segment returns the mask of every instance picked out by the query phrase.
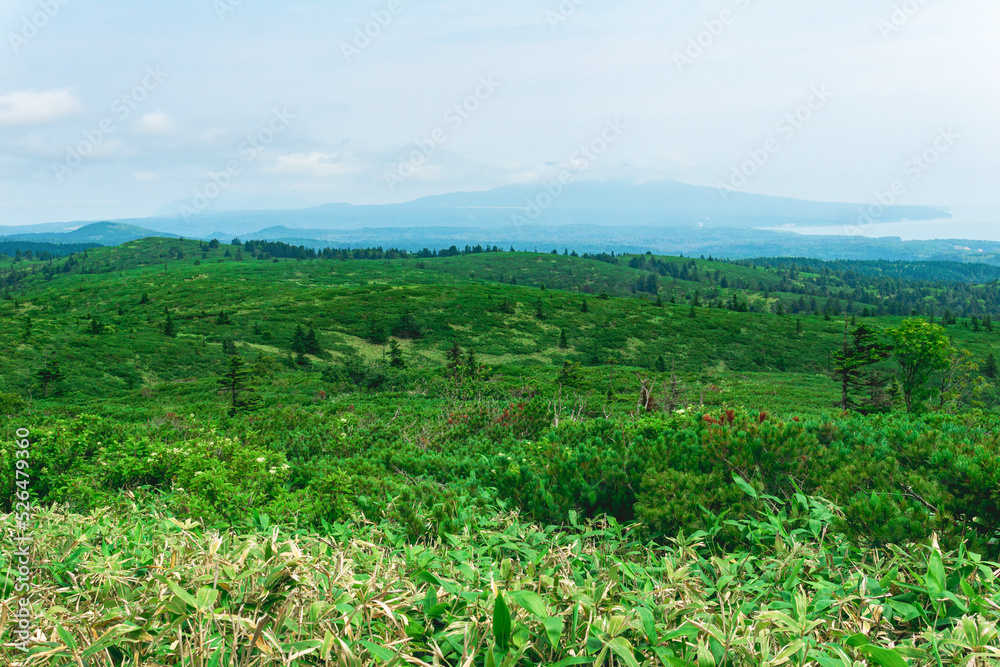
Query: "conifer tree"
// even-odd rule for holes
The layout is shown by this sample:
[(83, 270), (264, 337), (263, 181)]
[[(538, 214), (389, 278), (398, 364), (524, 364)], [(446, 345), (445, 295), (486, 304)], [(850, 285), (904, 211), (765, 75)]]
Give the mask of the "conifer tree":
[(562, 329), (560, 334), (559, 349), (568, 349), (568, 341), (566, 331), (565, 329)]
[(467, 353), (465, 364), (465, 372), (467, 377), (472, 380), (476, 380), (479, 376), (480, 368), (476, 357), (474, 351), (470, 348)]
[(987, 357), (983, 369), (983, 373), (987, 378), (994, 379), (997, 377), (1000, 372), (994, 353), (990, 352)]
[(165, 321), (163, 327), (163, 334), (168, 337), (173, 338), (177, 336), (177, 328), (172, 318), (171, 314), (167, 311)]
[(251, 373), (241, 358), (234, 355), (228, 360), (223, 375), (216, 381), (230, 397), (230, 404), (229, 415), (234, 416), (240, 412), (253, 410), (260, 404), (254, 388), (251, 383)]
[(589, 312), (587, 300), (583, 299), (581, 307), (581, 312), (583, 313), (587, 313)]
[(323, 353), (323, 349), (319, 343), (317, 335), (314, 329), (310, 328), (304, 338), (303, 342), (305, 353), (311, 355), (318, 356)]
[(57, 360), (54, 360), (50, 363), (46, 364), (36, 373), (36, 377), (42, 384), (43, 391), (45, 397), (49, 397), (49, 389), (66, 378), (60, 368)]
[(453, 345), (446, 354), (448, 359), (447, 368), (452, 375), (457, 378), (460, 373), (460, 369), (462, 362), (462, 350), (457, 341), (453, 341)]
[[(840, 407), (845, 410), (856, 410), (863, 413), (871, 412), (879, 407), (877, 397), (888, 381), (886, 375), (873, 373), (871, 366), (890, 357), (892, 350), (892, 346), (880, 342), (876, 331), (864, 325), (858, 327), (849, 336), (849, 324), (845, 318), (843, 348), (834, 357), (834, 375), (841, 384), (841, 396)], [(857, 395), (863, 391), (867, 396), (862, 398)]]
[(391, 367), (400, 369), (405, 368), (405, 363), (402, 356), (402, 352), (400, 348), (399, 343), (395, 338), (390, 338), (388, 342), (389, 348), (388, 353), (390, 360), (390, 365)]
[(305, 342), (306, 335), (301, 325), (297, 325), (293, 334), (290, 348), (293, 353), (300, 356), (306, 354), (306, 340)]

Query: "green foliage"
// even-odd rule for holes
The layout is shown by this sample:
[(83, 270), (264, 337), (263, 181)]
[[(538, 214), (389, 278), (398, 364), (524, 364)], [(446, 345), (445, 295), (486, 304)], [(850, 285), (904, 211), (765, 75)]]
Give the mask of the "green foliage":
[(20, 414), (28, 405), (20, 395), (9, 392), (0, 392), (0, 416), (11, 417)]
[[(115, 664), (133, 664), (139, 643), (150, 650), (139, 661), (184, 662), (162, 637), (197, 627), (223, 647), (221, 632), (265, 663), (288, 664), (320, 657), (288, 657), (330, 632), (330, 662), (391, 661), (404, 655), (428, 664), (558, 664), (572, 650), (580, 661), (629, 664), (839, 664), (818, 660), (883, 660), (897, 649), (943, 653), (942, 665), (973, 654), (953, 643), (959, 632), (968, 646), (990, 646), (988, 582), (970, 554), (1000, 554), (1000, 425), (984, 380), (994, 340), (982, 308), (993, 301), (985, 284), (968, 289), (984, 299), (951, 305), (973, 324), (943, 332), (921, 320), (866, 316), (861, 307), (883, 307), (875, 289), (912, 298), (910, 286), (762, 265), (635, 255), (627, 258), (496, 252), (421, 256), (419, 265), (401, 254), (323, 258), (280, 243), (239, 245), (249, 261), (223, 261), (225, 248), (179, 240), (151, 239), (91, 252), (64, 272), (19, 275), (10, 301), (0, 301), (2, 360), (0, 411), (30, 422), (33, 501), (45, 512), (94, 512), (73, 525), (100, 525), (75, 555), (62, 553), (75, 528), (50, 521), (42, 535), (46, 602), (72, 611), (41, 623), (78, 623), (74, 642), (93, 642), (93, 606), (143, 615), (145, 632), (116, 644)], [(271, 649), (270, 659), (240, 624), (204, 625), (180, 618), (211, 598), (235, 618), (286, 618), (257, 637)], [(872, 386), (885, 393), (885, 414), (834, 414), (833, 363), (852, 379), (848, 402), (869, 412)], [(112, 552), (134, 588), (145, 587), (148, 609), (112, 581), (78, 599), (80, 582), (101, 581)], [(184, 595), (150, 576), (168, 538), (182, 565), (170, 580)], [(9, 511), (18, 488), (12, 453), (0, 451), (0, 492)], [(899, 381), (872, 337), (883, 326), (901, 343)], [(245, 585), (216, 563), (248, 563), (258, 557), (267, 573)], [(843, 328), (809, 312), (848, 312), (859, 323), (844, 353)], [(394, 588), (378, 601), (394, 607), (394, 622), (358, 583), (374, 577)], [(215, 529), (225, 548), (193, 559), (192, 544)], [(896, 383), (909, 393), (910, 415), (891, 410)], [(511, 633), (489, 627), (500, 600), (507, 609)], [(307, 581), (312, 598), (281, 595), (291, 581)], [(683, 589), (683, 609), (657, 594)], [(123, 533), (141, 523), (158, 541)], [(313, 550), (292, 557), (291, 539)], [(93, 321), (106, 322), (100, 336), (87, 333)], [(928, 303), (944, 293), (924, 284)], [(797, 325), (773, 314), (787, 307)], [(840, 615), (839, 608), (881, 611)], [(261, 399), (250, 414), (252, 386)], [(46, 624), (46, 637), (64, 637)]]
[(388, 350), (389, 364), (391, 368), (400, 369), (405, 368), (405, 363), (400, 346), (399, 341), (394, 338), (390, 338), (388, 342)]
[(879, 372), (874, 367), (892, 354), (892, 347), (879, 341), (879, 332), (863, 324), (849, 334), (848, 324), (845, 319), (843, 349), (834, 355), (834, 377), (841, 384), (841, 396), (840, 407), (845, 410), (856, 410), (863, 413), (884, 412), (892, 408), (886, 388), (890, 378), (888, 374)]
[(917, 319), (907, 319), (898, 327), (891, 329), (887, 332), (894, 341), (894, 355), (901, 368), (901, 385), (908, 412), (912, 410), (915, 404), (933, 396), (936, 390), (929, 382), (933, 373), (947, 368), (952, 352), (952, 347), (943, 327)]
[(230, 399), (229, 415), (234, 416), (239, 413), (253, 410), (259, 407), (259, 399), (251, 382), (252, 374), (243, 361), (239, 356), (232, 356), (227, 363), (224, 373), (218, 380), (218, 384), (228, 395)]

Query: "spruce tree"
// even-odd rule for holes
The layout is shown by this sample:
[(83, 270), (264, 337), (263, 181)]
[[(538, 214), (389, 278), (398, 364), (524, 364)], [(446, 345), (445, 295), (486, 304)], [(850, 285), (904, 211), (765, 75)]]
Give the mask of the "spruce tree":
[(560, 334), (559, 349), (568, 349), (568, 341), (566, 331), (565, 329), (562, 329)]
[(581, 307), (581, 312), (583, 313), (587, 313), (589, 312), (587, 300), (583, 299)]
[(167, 312), (163, 327), (163, 334), (168, 337), (173, 338), (177, 336), (177, 328), (172, 318), (171, 314)]
[(222, 376), (216, 381), (230, 397), (230, 404), (229, 415), (234, 416), (240, 412), (254, 410), (259, 404), (259, 400), (251, 383), (251, 373), (241, 358), (234, 355), (228, 361)]
[(841, 399), (839, 406), (845, 410), (854, 410), (864, 413), (875, 411), (880, 407), (878, 397), (883, 390), (889, 379), (886, 375), (873, 372), (872, 367), (892, 355), (892, 347), (879, 341), (877, 332), (863, 324), (849, 334), (849, 324), (845, 318), (843, 349), (834, 355), (833, 374), (841, 386)]
[(990, 352), (987, 357), (984, 366), (983, 373), (987, 378), (994, 379), (997, 377), (1000, 372), (994, 353)]
[(459, 377), (461, 365), (462, 365), (462, 350), (457, 341), (453, 341), (453, 345), (446, 354), (448, 359), (447, 368), (450, 374), (454, 377)]
[(400, 369), (405, 368), (405, 363), (402, 356), (402, 352), (400, 348), (399, 343), (395, 338), (390, 338), (388, 342), (389, 348), (388, 353), (390, 360), (390, 365), (391, 367)]
[(45, 397), (49, 397), (49, 388), (55, 385), (65, 379), (64, 373), (60, 370), (58, 360), (54, 360), (50, 363), (45, 365), (36, 373), (36, 377), (42, 384), (43, 391)]
[(305, 333), (301, 325), (297, 325), (293, 334), (290, 348), (293, 353), (300, 356), (306, 353)]
[(313, 328), (310, 328), (305, 336), (303, 343), (306, 354), (317, 356), (321, 355), (323, 353), (323, 349), (319, 343), (318, 338)]
[(470, 348), (467, 353), (465, 364), (465, 373), (468, 378), (472, 380), (478, 379), (480, 370), (480, 366), (473, 350)]

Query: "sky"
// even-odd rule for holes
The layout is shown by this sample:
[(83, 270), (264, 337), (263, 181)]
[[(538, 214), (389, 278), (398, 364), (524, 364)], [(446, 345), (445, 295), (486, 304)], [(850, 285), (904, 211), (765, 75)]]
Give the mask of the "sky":
[(154, 0), (132, 3), (91, 0), (6, 0), (0, 7), (0, 225), (130, 218), (177, 211), (184, 206), (221, 209), (296, 208), (332, 202), (363, 204), (401, 202), (432, 194), (554, 180), (562, 168), (576, 166), (582, 179), (667, 180), (822, 201), (943, 205), (957, 214), (946, 230), (954, 237), (1000, 221), (1000, 12), (997, 0), (709, 0), (698, 2), (563, 0), (376, 0), (372, 1)]

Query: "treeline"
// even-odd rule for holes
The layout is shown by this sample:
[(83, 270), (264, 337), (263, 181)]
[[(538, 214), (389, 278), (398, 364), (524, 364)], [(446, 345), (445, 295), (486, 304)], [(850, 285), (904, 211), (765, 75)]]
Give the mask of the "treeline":
[(962, 282), (981, 284), (1000, 280), (1000, 267), (986, 264), (945, 261), (829, 260), (822, 260), (800, 257), (783, 257), (779, 258), (758, 258), (733, 262), (756, 268), (792, 268), (802, 272), (832, 274), (845, 280), (851, 280), (851, 274), (873, 277), (885, 277), (908, 281), (923, 281), (935, 283)]
[(0, 241), (0, 261), (5, 256), (16, 262), (31, 260), (47, 261), (56, 258), (83, 252), (89, 249), (102, 247), (96, 244), (58, 244), (12, 241)]
[[(329, 248), (317, 249), (304, 246), (296, 246), (278, 241), (249, 240), (243, 243), (237, 238), (232, 241), (233, 245), (241, 246), (245, 252), (256, 258), (286, 258), (304, 260), (369, 260), (424, 259), (463, 256), (487, 253), (518, 252), (512, 245), (508, 251), (496, 245), (466, 245), (460, 249), (455, 244), (446, 249), (434, 250), (427, 248), (414, 252), (396, 248), (385, 249), (380, 246), (373, 248)], [(576, 252), (565, 248), (562, 255), (618, 264), (618, 258), (614, 253), (588, 254), (580, 255)], [(554, 248), (550, 254), (560, 254)], [(214, 240), (214, 247), (218, 247), (218, 241)]]
[[(767, 309), (779, 313), (857, 314), (868, 316), (922, 316), (941, 319), (946, 324), (958, 317), (981, 319), (1000, 316), (1000, 285), (994, 276), (1000, 276), (1000, 267), (970, 265), (968, 271), (962, 272), (958, 263), (946, 263), (942, 268), (942, 275), (962, 278), (958, 280), (909, 278), (905, 275), (932, 275), (934, 263), (842, 261), (829, 262), (799, 258), (782, 258), (747, 260), (722, 260), (709, 257), (708, 261), (759, 271), (761, 275), (753, 278), (729, 275), (721, 268), (709, 269), (692, 259), (679, 261), (647, 255), (631, 257), (628, 266), (656, 274), (638, 280), (633, 287), (635, 292), (659, 293), (657, 276), (705, 285), (706, 294), (699, 294), (708, 304), (719, 306), (732, 299), (719, 292), (725, 289), (759, 293), (772, 304)], [(983, 284), (969, 283), (977, 275), (991, 280)]]

